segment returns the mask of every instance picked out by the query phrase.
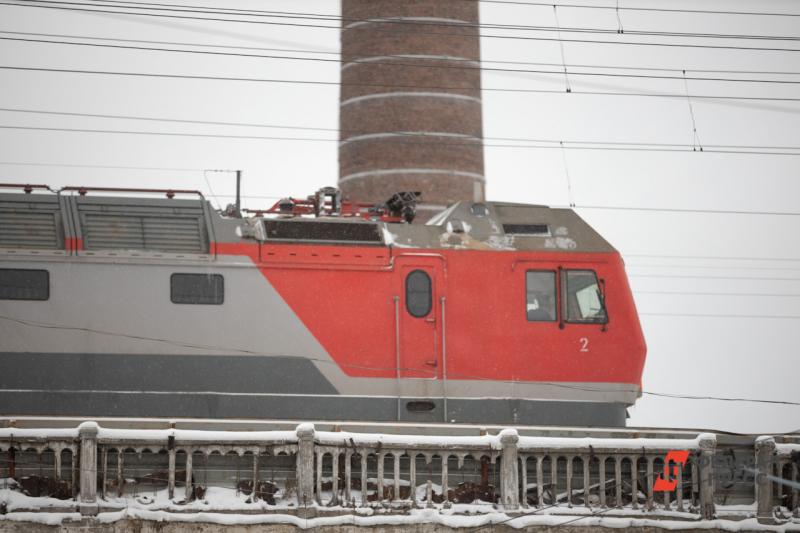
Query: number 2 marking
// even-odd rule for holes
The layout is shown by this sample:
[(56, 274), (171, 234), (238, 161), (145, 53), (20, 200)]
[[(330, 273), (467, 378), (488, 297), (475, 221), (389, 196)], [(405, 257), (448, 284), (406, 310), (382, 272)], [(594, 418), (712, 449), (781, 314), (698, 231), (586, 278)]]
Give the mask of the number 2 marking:
[(589, 352), (589, 348), (588, 347), (589, 343), (589, 339), (585, 337), (579, 339), (579, 341), (581, 345), (580, 352)]

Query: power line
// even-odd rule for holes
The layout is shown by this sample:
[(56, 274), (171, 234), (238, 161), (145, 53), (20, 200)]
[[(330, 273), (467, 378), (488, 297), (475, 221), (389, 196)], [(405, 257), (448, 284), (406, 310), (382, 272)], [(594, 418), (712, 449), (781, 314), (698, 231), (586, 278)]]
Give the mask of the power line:
[[(362, 130), (345, 130), (338, 128), (333, 128), (266, 123), (221, 121), (211, 121), (191, 119), (182, 119), (159, 117), (148, 117), (127, 115), (73, 112), (0, 107), (0, 112), (22, 113), (48, 115), (142, 121), (186, 124), (195, 124), (294, 130), (338, 133), (342, 135), (352, 133), (362, 133)], [(556, 148), (560, 148), (562, 144), (572, 147), (572, 145), (609, 146), (654, 147), (683, 148), (692, 148), (691, 144), (673, 143), (658, 143), (615, 141), (602, 141), (563, 139), (545, 139), (498, 137), (481, 137), (480, 140), (486, 140), (551, 144)], [(800, 146), (750, 145), (727, 145), (707, 144), (707, 148), (762, 150), (785, 150), (800, 151)], [(401, 132), (386, 132), (405, 139), (425, 139), (424, 145), (431, 144), (429, 137), (437, 135), (399, 131)], [(445, 142), (444, 145), (473, 145), (467, 142)], [(408, 141), (382, 139), (381, 142), (396, 142), (408, 144)], [(605, 209), (601, 206), (580, 206), (586, 208)], [(514, 145), (523, 148), (531, 147), (526, 145)]]
[[(578, 39), (561, 39), (550, 37), (482, 34), (480, 38), (573, 43), (663, 47), (690, 48), (747, 51), (800, 52), (800, 48), (756, 47), (750, 47), (719, 45), (710, 45), (677, 43), (629, 41), (617, 41)], [(212, 22), (222, 22), (300, 27), (321, 28), (341, 31), (340, 25), (319, 25), (300, 23), (293, 23), (257, 20), (226, 19), (207, 17), (197, 17), (171, 14), (132, 12), (114, 10), (92, 9), (46, 5), (34, 5), (27, 3), (15, 3), (6, 1), (0, 3), (2, 5), (83, 12), (180, 19), (185, 20), (196, 20)], [(464, 36), (464, 33), (430, 32), (406, 32), (394, 30), (377, 30), (381, 31), (391, 31), (397, 33), (409, 33), (446, 36)], [(96, 6), (96, 4), (88, 4), (72, 3), (78, 5)]]
[(800, 277), (793, 277), (789, 278), (783, 277), (753, 277), (731, 276), (712, 276), (690, 275), (662, 274), (628, 274), (628, 277), (643, 278), (659, 278), (682, 279), (703, 279), (726, 280), (737, 280), (760, 281), (800, 281)]
[(689, 214), (712, 214), (745, 215), (760, 215), (783, 216), (800, 216), (800, 212), (774, 211), (756, 211), (734, 210), (723, 210), (701, 209), (677, 208), (641, 207), (625, 206), (598, 206), (576, 205), (575, 207), (579, 209), (611, 210), (620, 211), (662, 212), (680, 213)]
[(689, 265), (667, 264), (635, 264), (627, 263), (626, 266), (634, 268), (658, 268), (681, 269), (685, 269), (730, 270), (768, 271), (785, 271), (800, 272), (800, 268), (796, 267), (766, 267), (742, 266), (720, 265)]
[[(231, 49), (286, 52), (339, 56), (339, 52), (320, 50), (289, 48), (277, 48), (227, 45), (191, 42), (160, 41), (89, 36), (83, 35), (57, 34), (0, 30), (1, 34), (20, 35), (42, 37), (62, 38), (107, 41), (128, 42), (132, 43)], [(639, 67), (616, 65), (577, 64), (567, 64), (567, 68), (584, 68), (614, 70), (651, 71), (701, 73), (738, 74), (782, 75), (800, 76), (800, 71), (788, 71), (732, 69), (683, 68), (649, 67)], [(492, 59), (483, 57), (481, 63), (520, 65), (546, 66), (561, 67), (563, 63), (519, 61)], [(463, 58), (454, 57), (446, 59), (448, 62), (473, 63), (476, 61)], [(402, 54), (388, 54), (384, 57), (391, 59), (414, 59)]]
[(766, 293), (733, 293), (711, 292), (692, 292), (670, 291), (659, 291), (633, 290), (634, 294), (663, 295), (688, 296), (709, 296), (732, 297), (764, 297), (799, 298), (800, 294), (788, 294)]
[[(0, 129), (10, 130), (41, 131), (72, 133), (120, 134), (127, 135), (177, 137), (281, 141), (298, 142), (309, 142), (340, 143), (339, 139), (300, 137), (219, 134), (122, 130), (75, 128), (41, 127), (9, 125), (0, 125)], [(698, 152), (688, 149), (648, 148), (601, 146), (565, 146), (482, 144), (478, 142), (467, 143), (461, 142), (442, 142), (378, 139), (372, 142), (395, 144), (410, 144), (448, 146), (469, 146), (486, 148), (523, 149), (560, 149), (602, 151), (659, 152), (697, 154)], [(708, 149), (701, 152), (705, 154), (764, 155), (800, 156), (798, 152), (751, 151), (743, 150), (716, 150)], [(740, 212), (738, 214), (760, 214), (789, 215), (794, 213), (777, 212), (771, 213), (763, 212), (754, 212), (750, 213)], [(658, 208), (646, 208), (653, 211)]]
[[(10, 162), (0, 161), (0, 165), (40, 166), (91, 168), (138, 170), (176, 171), (187, 172), (205, 172), (209, 169), (193, 169), (171, 168), (126, 166), (84, 165), (45, 163), (19, 162)], [(760, 267), (739, 267), (711, 266), (679, 265), (639, 265), (629, 264), (628, 267), (639, 268), (645, 267), (653, 268), (716, 269), (749, 270), (773, 270), (800, 271), (800, 268)], [(244, 199), (260, 199), (277, 200), (283, 198), (279, 196), (256, 195), (239, 195)], [(726, 214), (730, 213), (741, 214), (738, 212), (733, 212), (717, 210), (707, 210), (701, 212)], [(762, 215), (783, 214), (787, 213), (756, 212), (746, 214)], [(235, 195), (216, 194), (217, 197), (235, 198)], [(667, 208), (659, 209), (653, 208), (652, 210), (670, 212), (674, 210)], [(621, 209), (613, 206), (605, 206), (601, 208), (610, 210)], [(636, 291), (644, 294), (649, 291)], [(800, 215), (800, 213), (789, 213), (787, 214)], [(744, 295), (758, 295), (750, 294), (738, 293)], [(771, 294), (761, 294), (766, 297)], [(669, 292), (668, 294), (682, 294)], [(784, 295), (771, 295), (775, 297)]]
[[(754, 12), (706, 10), (681, 9), (671, 8), (639, 8), (635, 7), (591, 5), (560, 3), (556, 3), (557, 7), (566, 8), (600, 9), (626, 11), (676, 12), (685, 13), (698, 13), (732, 15), (773, 16), (786, 16), (791, 17), (800, 16), (800, 13), (760, 12)], [(502, 4), (507, 4), (527, 6), (552, 8), (553, 3), (531, 2), (527, 2), (508, 0), (477, 0), (479, 3)], [(178, 7), (184, 7), (184, 5), (178, 4), (167, 4), (113, 0), (95, 0), (96, 2), (113, 3), (122, 3), (142, 5), (172, 5)], [(256, 10), (251, 10), (224, 8), (218, 8), (202, 6), (205, 9), (211, 9), (220, 10), (227, 9), (233, 11), (258, 11)], [(476, 0), (461, 0), (472, 2)]]
[[(478, 90), (463, 87), (451, 86), (388, 85), (384, 84), (354, 83), (343, 83), (334, 81), (274, 79), (239, 77), (230, 77), (152, 73), (49, 68), (37, 67), (25, 67), (2, 65), (0, 69), (21, 71), (101, 75), (110, 75), (136, 77), (200, 80), (235, 81), (240, 82), (275, 83), (306, 85), (372, 87), (390, 87), (394, 89), (408, 88), (413, 89), (468, 90)], [(686, 94), (664, 93), (645, 93), (623, 92), (593, 91), (579, 91), (574, 89), (568, 94), (573, 95), (673, 98), (686, 99)], [(780, 97), (717, 95), (690, 95), (693, 99), (718, 100), (800, 102), (800, 98), (788, 97)], [(564, 94), (564, 90), (531, 89), (525, 88), (482, 87), (480, 91), (489, 92), (527, 93), (546, 94)]]
[(652, 254), (625, 254), (626, 257), (654, 258), (659, 259), (714, 260), (737, 261), (760, 261), (783, 262), (800, 262), (800, 258), (786, 257), (763, 257), (741, 256), (698, 255), (674, 255)]
[[(334, 59), (277, 55), (250, 54), (242, 53), (201, 50), (191, 50), (172, 48), (158, 48), (116, 44), (105, 44), (11, 37), (0, 37), (0, 40), (31, 43), (89, 47), (125, 50), (177, 53), (231, 57), (330, 63), (342, 64), (341, 63), (397, 66), (414, 68), (458, 70), (484, 72), (499, 72), (525, 74), (558, 75), (564, 75), (559, 71), (452, 65), (436, 65), (413, 63), (370, 61), (353, 60), (348, 62), (338, 58)], [(800, 84), (800, 80), (779, 80), (752, 78), (743, 78), (701, 77), (640, 74), (632, 74), (601, 72), (570, 71), (569, 76), (605, 77), (666, 80), (681, 80), (729, 83), (759, 83), (782, 84)], [(470, 89), (468, 86), (461, 89)]]
[[(327, 21), (342, 23), (351, 23), (343, 28), (347, 31), (353, 23), (376, 23), (402, 27), (439, 27), (465, 29), (496, 29), (510, 31), (540, 31), (609, 34), (618, 34), (618, 30), (603, 28), (537, 26), (516, 24), (456, 22), (429, 20), (417, 21), (399, 20), (395, 18), (374, 17), (365, 19), (361, 18), (344, 17), (336, 14), (269, 10), (214, 8), (200, 6), (154, 3), (126, 2), (114, 2), (125, 4), (120, 6), (99, 4), (95, 2), (83, 2), (56, 0), (26, 0), (26, 3), (72, 5), (96, 7), (106, 7), (116, 9), (130, 9), (187, 13), (294, 19), (302, 20)], [(747, 34), (726, 34), (703, 32), (675, 32), (627, 29), (624, 33), (632, 35), (647, 36), (705, 38), (799, 41), (800, 37), (796, 36), (757, 35)], [(422, 33), (416, 30), (408, 33)], [(341, 29), (337, 26), (324, 26)]]
[[(630, 11), (677, 13), (705, 14), (722, 15), (755, 16), (794, 17), (800, 17), (800, 13), (774, 12), (763, 12), (720, 10), (683, 9), (675, 8), (655, 8), (620, 6), (617, 8), (610, 6), (578, 4), (557, 4), (558, 7), (582, 9), (592, 9)], [(516, 0), (476, 0), (481, 3), (529, 6), (552, 7), (553, 3), (531, 2), (527, 2)]]
[(154, 167), (140, 166), (118, 166), (108, 165), (86, 164), (53, 163), (39, 162), (26, 162), (4, 161), (0, 161), (0, 165), (13, 166), (30, 166), (53, 167), (91, 168), (106, 169), (162, 171), (177, 172), (201, 172), (206, 169), (184, 168)]
[(658, 316), (667, 317), (690, 318), (726, 318), (749, 319), (767, 319), (771, 320), (776, 319), (786, 319), (795, 320), (800, 319), (800, 315), (763, 315), (741, 314), (704, 314), (674, 313), (652, 312), (639, 312), (639, 316)]

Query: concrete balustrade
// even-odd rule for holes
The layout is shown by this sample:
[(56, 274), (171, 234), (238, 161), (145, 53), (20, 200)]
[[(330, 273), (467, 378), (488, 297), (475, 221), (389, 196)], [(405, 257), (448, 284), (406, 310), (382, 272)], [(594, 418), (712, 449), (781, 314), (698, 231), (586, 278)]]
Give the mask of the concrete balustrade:
[[(72, 489), (81, 514), (92, 515), (103, 509), (104, 503), (125, 495), (127, 454), (163, 454), (167, 471), (147, 474), (164, 482), (170, 501), (203, 498), (195, 489), (208, 489), (207, 479), (200, 483), (197, 468), (206, 469), (211, 455), (245, 461), (244, 478), (236, 474), (237, 490), (246, 484), (251, 503), (266, 497), (259, 493), (264, 463), (275, 456), (293, 464), (293, 479), (286, 481), (280, 492), (280, 504), (314, 514), (319, 507), (330, 507), (346, 514), (348, 508), (380, 505), (392, 509), (449, 507), (459, 503), (480, 503), (494, 509), (523, 513), (550, 507), (583, 507), (613, 516), (615, 509), (636, 509), (652, 517), (669, 510), (692, 514), (698, 519), (713, 519), (716, 513), (714, 460), (718, 442), (714, 434), (701, 434), (691, 439), (521, 437), (515, 429), (502, 430), (496, 435), (466, 436), (419, 436), (317, 431), (312, 424), (302, 424), (293, 431), (217, 432), (179, 430), (112, 430), (87, 421), (76, 429), (41, 430), (10, 428), (0, 429), (0, 454), (6, 454), (4, 478), (18, 474), (21, 454), (53, 452), (53, 479), (61, 480), (62, 451), (71, 453), (73, 465)], [(777, 508), (798, 515), (798, 458), (800, 444), (781, 444), (769, 436), (754, 441), (753, 495), (759, 521), (773, 522)], [(681, 452), (685, 460), (664, 463), (669, 452)], [(659, 494), (653, 489), (660, 478), (672, 488)]]

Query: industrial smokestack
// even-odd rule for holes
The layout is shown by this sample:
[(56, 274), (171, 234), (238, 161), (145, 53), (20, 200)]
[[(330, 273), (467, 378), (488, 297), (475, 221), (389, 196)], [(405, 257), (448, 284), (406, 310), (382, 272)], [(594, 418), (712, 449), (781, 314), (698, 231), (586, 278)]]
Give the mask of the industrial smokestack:
[(483, 201), (485, 196), (480, 78), (479, 10), (477, 0), (342, 0), (340, 130), (339, 185), (346, 198), (355, 201), (382, 202), (398, 191), (422, 191), (422, 209), (437, 210), (454, 201)]

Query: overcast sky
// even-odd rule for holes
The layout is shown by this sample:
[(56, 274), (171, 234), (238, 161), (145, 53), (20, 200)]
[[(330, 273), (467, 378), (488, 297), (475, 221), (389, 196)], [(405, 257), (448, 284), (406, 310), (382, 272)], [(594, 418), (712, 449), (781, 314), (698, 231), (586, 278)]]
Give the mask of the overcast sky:
[[(485, 144), (517, 144), (525, 147), (486, 147), (487, 198), (555, 205), (577, 204), (579, 213), (621, 251), (626, 260), (649, 349), (643, 384), (646, 391), (684, 395), (750, 398), (800, 402), (800, 215), (800, 102), (585, 95), (579, 92), (659, 93), (728, 96), (800, 98), (800, 73), (800, 62), (800, 45), (797, 41), (637, 36), (635, 30), (800, 37), (800, 17), (722, 15), (620, 10), (580, 9), (560, 7), (557, 11), (559, 27), (625, 29), (623, 34), (562, 33), (562, 38), (760, 48), (797, 48), (790, 51), (578, 43), (564, 43), (564, 59), (573, 71), (677, 76), (677, 80), (569, 75), (570, 95), (563, 75), (484, 71), (483, 86), (488, 89), (554, 89), (558, 94), (484, 91)], [(202, 169), (242, 169), (246, 207), (271, 206), (269, 197), (306, 195), (337, 180), (338, 86), (37, 72), (0, 69), (0, 108), (325, 128), (319, 131), (79, 117), (0, 111), (1, 126), (305, 138), (319, 141), (194, 137), (0, 129), (0, 178), (3, 182), (200, 188), (217, 204), (229, 203), (234, 190), (232, 175)], [(104, 14), (1, 5), (0, 31), (179, 43), (160, 47), (252, 54), (337, 59), (338, 29)], [(9, 66), (338, 82), (339, 63), (102, 48), (1, 40), (0, 66)], [(705, 428), (747, 432), (780, 432), (800, 429), (800, 406), (667, 398), (645, 395), (631, 411), (630, 425)], [(558, 42), (489, 37), (493, 35), (553, 37), (553, 32), (508, 31), (485, 28), (482, 43), (484, 66), (557, 71), (559, 66), (491, 64), (491, 60), (561, 64)], [(693, 146), (700, 139), (704, 152), (648, 152), (536, 148), (494, 138), (665, 143)], [(172, 0), (179, 4), (340, 15), (337, 0)], [(791, 1), (623, 1), (620, 6), (800, 13), (800, 5)], [(482, 3), (481, 16), (484, 24), (557, 25), (553, 7)], [(794, 147), (793, 155), (711, 154), (713, 145)], [(791, 213), (759, 215), (599, 209), (590, 206)], [(796, 83), (683, 81), (680, 69), (689, 77), (745, 78)], [(600, 70), (576, 65), (677, 69), (673, 71)], [(250, 20), (336, 26), (336, 22), (265, 18)], [(1, 33), (1, 37), (90, 42), (85, 40)], [(614, 1), (583, 0), (583, 4), (614, 6)], [(698, 70), (759, 71), (753, 74), (704, 72)], [(247, 48), (201, 48), (188, 43), (237, 47)]]

